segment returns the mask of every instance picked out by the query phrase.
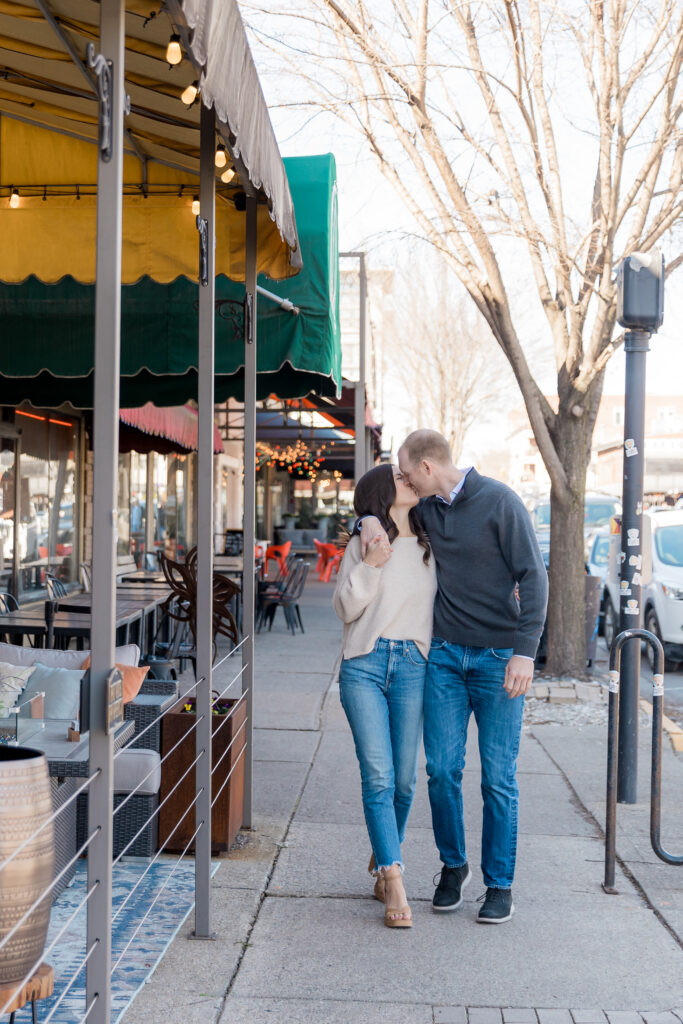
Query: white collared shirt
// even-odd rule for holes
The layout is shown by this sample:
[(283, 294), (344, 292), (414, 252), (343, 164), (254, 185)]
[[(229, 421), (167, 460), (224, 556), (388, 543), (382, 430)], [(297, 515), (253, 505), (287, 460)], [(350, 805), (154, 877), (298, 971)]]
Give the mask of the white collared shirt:
[(462, 473), (461, 478), (451, 491), (449, 497), (448, 501), (441, 495), (436, 496), (439, 500), (448, 505), (452, 504), (456, 497), (464, 487), (465, 480), (469, 471), (474, 467), (468, 466), (459, 471)]

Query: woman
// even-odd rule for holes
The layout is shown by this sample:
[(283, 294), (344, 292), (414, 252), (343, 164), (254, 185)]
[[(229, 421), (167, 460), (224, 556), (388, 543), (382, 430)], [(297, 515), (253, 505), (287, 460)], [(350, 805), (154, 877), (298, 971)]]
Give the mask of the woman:
[(360, 766), (364, 812), (373, 853), (369, 868), (377, 877), (374, 895), (385, 903), (385, 922), (388, 927), (412, 927), (412, 918), (403, 887), (401, 849), (416, 784), (418, 750), (421, 738), (424, 680), (432, 628), (432, 609), (437, 586), (434, 559), (414, 509), (419, 499), (395, 467), (387, 464), (373, 468), (360, 479), (355, 490), (354, 506), (357, 516), (375, 515), (383, 525), (390, 540), (372, 542), (362, 560), (359, 536), (352, 537), (344, 554), (334, 595), (334, 609), (344, 624), (341, 668), (339, 680), (341, 701), (351, 727)]

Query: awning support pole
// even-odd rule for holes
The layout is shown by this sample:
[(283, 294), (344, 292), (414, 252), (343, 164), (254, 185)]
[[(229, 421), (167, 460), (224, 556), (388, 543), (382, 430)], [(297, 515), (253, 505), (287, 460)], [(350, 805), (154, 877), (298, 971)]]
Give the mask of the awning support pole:
[(199, 264), (198, 422), (197, 525), (197, 590), (196, 623), (197, 661), (196, 711), (198, 722), (195, 732), (197, 764), (195, 775), (197, 802), (195, 806), (195, 826), (198, 830), (195, 852), (195, 938), (215, 938), (210, 929), (211, 814), (212, 678), (213, 642), (213, 503), (214, 383), (215, 283), (215, 228), (214, 111), (201, 104), (200, 123), (200, 214), (197, 219), (201, 250)]
[(247, 195), (246, 204), (245, 301), (244, 378), (244, 459), (243, 582), (243, 633), (245, 640), (242, 650), (243, 663), (246, 667), (242, 677), (243, 692), (247, 691), (246, 708), (244, 783), (244, 828), (252, 828), (253, 768), (254, 651), (255, 570), (254, 559), (255, 535), (255, 462), (256, 426), (257, 321), (257, 202), (255, 197)]
[(365, 252), (357, 253), (359, 260), (359, 378), (355, 388), (355, 449), (354, 470), (356, 483), (369, 467), (366, 459), (367, 455), (365, 433), (366, 377), (366, 318), (367, 284), (365, 258)]
[(86, 967), (86, 1012), (92, 1024), (110, 1024), (113, 795), (113, 733), (107, 729), (108, 697), (107, 678), (115, 664), (115, 590), (118, 457), (122, 223), (124, 56), (124, 26), (125, 8), (123, 0), (100, 0), (100, 52), (111, 63), (112, 89), (111, 155), (107, 162), (98, 146), (98, 158), (93, 421), (94, 459), (91, 653), (90, 684), (90, 773), (101, 770), (89, 788), (89, 835), (98, 832), (88, 850), (88, 888), (96, 886), (87, 904), (87, 952), (96, 945)]

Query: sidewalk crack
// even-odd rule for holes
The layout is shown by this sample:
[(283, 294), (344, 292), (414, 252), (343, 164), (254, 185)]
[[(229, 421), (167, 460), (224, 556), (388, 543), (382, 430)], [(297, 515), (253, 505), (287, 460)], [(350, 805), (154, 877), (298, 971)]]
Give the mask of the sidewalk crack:
[[(683, 941), (655, 905), (651, 901), (642, 885), (631, 871), (626, 863), (616, 852), (616, 861), (627, 879), (648, 908), (659, 922), (671, 936), (679, 947), (683, 949)], [(605, 837), (604, 826), (583, 802), (565, 771), (542, 742), (534, 733), (530, 731), (527, 735), (538, 743), (555, 766), (569, 789), (578, 807), (587, 821), (593, 824), (604, 843)]]

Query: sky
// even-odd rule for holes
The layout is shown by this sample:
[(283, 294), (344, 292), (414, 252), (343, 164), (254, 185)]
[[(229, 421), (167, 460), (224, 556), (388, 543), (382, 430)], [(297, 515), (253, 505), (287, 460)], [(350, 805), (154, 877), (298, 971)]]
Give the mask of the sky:
[[(369, 268), (389, 268), (406, 259), (406, 249), (415, 247), (415, 225), (404, 205), (380, 171), (364, 142), (328, 113), (316, 113), (309, 104), (293, 105), (292, 79), (279, 74), (272, 48), (274, 39), (282, 39), (276, 27), (277, 19), (262, 20), (245, 4), (243, 12), (248, 26), (254, 55), (283, 157), (333, 151), (338, 166), (340, 250), (367, 250)], [(665, 321), (658, 335), (653, 337), (647, 366), (647, 389), (652, 394), (680, 393), (683, 383), (683, 266), (668, 280), (665, 299)], [(510, 382), (497, 409), (478, 423), (469, 436), (464, 457), (474, 458), (502, 435), (507, 408), (519, 408), (523, 401), (510, 372)], [(571, 95), (574, 135), (560, 141), (568, 150), (572, 175), (566, 190), (586, 190), (588, 160), (581, 160), (582, 111), (580, 101)], [(396, 377), (388, 373), (385, 389), (385, 442), (393, 437), (396, 445), (407, 426), (403, 410), (406, 401)], [(555, 374), (551, 343), (536, 345), (529, 361), (541, 386), (555, 392)], [(604, 393), (624, 393), (624, 355), (619, 350), (611, 359), (605, 378)], [(306, 39), (305, 28), (295, 38), (301, 61), (310, 70), (314, 65), (308, 52), (319, 44), (313, 35)], [(527, 321), (521, 308), (521, 323), (531, 336), (546, 332), (545, 321)], [(558, 92), (567, 91), (568, 68), (558, 70)], [(666, 258), (677, 254), (667, 239), (662, 246)], [(416, 287), (420, 287), (419, 271), (416, 267)], [(539, 304), (536, 294), (530, 305)], [(453, 288), (460, 287), (453, 277)]]

